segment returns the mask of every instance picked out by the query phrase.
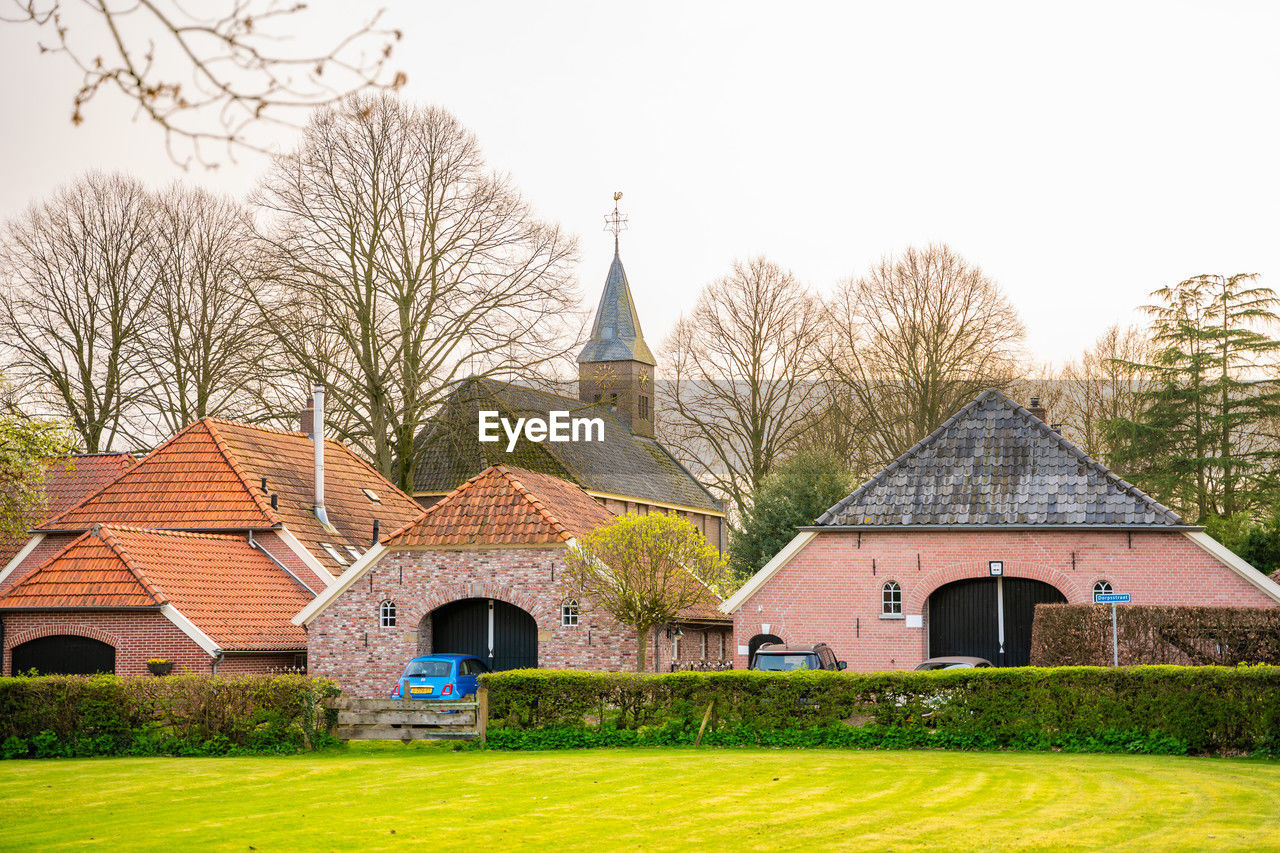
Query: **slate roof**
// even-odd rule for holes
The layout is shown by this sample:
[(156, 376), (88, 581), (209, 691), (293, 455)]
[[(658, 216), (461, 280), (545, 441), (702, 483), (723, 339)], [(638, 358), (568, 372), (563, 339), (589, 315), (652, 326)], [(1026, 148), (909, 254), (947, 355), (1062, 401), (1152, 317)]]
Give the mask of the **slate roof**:
[(611, 521), (614, 515), (572, 482), (544, 474), (503, 465), (495, 465), (469, 480), (430, 508), (418, 519), (386, 540), (387, 547), (415, 546), (560, 544)]
[(996, 391), (988, 389), (897, 460), (817, 519), (816, 526), (1037, 526), (1054, 525), (1190, 529), (1179, 516), (1093, 460), (1029, 412)]
[(0, 609), (65, 608), (157, 608), (168, 603), (227, 651), (306, 649), (305, 631), (291, 623), (291, 617), (310, 602), (312, 596), (268, 557), (240, 537), (97, 526), (69, 544), (0, 599)]
[[(371, 545), (373, 519), (379, 519), (383, 530), (395, 530), (420, 514), (422, 508), (341, 443), (325, 442), (325, 502), (332, 529), (326, 529), (314, 514), (313, 445), (309, 435), (206, 417), (185, 428), (95, 494), (38, 527), (45, 531), (84, 531), (100, 523), (147, 528), (210, 531), (288, 529), (333, 576), (339, 574), (354, 558), (347, 546), (361, 553)], [(343, 559), (335, 560), (319, 543), (331, 544)], [(278, 495), (278, 507), (271, 507), (270, 495)], [(377, 503), (363, 492), (367, 488), (378, 497)], [(262, 477), (267, 478), (267, 492), (262, 491)]]
[(615, 256), (611, 264), (594, 321), (590, 339), (578, 355), (577, 362), (637, 361), (653, 366), (657, 362), (645, 341), (634, 302), (620, 257), (615, 246)]
[[(639, 501), (679, 506), (719, 515), (725, 512), (716, 500), (657, 440), (637, 436), (607, 407), (554, 393), (486, 379), (473, 379), (463, 385), (450, 399), (428, 429), (420, 437), (422, 452), (415, 473), (416, 494), (446, 493), (493, 464), (508, 464), (570, 480), (588, 492), (629, 497)], [(568, 411), (571, 417), (601, 418), (604, 423), (604, 441), (552, 443), (530, 443), (522, 437), (511, 454), (506, 452), (507, 440), (483, 444), (477, 441), (479, 410), (496, 410), (509, 419), (532, 416), (546, 418), (552, 410)]]

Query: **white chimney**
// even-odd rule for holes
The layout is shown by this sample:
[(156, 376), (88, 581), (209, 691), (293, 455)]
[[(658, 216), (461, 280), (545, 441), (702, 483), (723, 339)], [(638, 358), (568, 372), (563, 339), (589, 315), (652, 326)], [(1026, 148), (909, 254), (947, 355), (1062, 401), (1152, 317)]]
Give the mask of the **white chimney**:
[(324, 386), (318, 384), (313, 387), (313, 398), (314, 402), (312, 435), (314, 451), (315, 496), (315, 513), (319, 521), (327, 527), (330, 526), (325, 509), (324, 494)]

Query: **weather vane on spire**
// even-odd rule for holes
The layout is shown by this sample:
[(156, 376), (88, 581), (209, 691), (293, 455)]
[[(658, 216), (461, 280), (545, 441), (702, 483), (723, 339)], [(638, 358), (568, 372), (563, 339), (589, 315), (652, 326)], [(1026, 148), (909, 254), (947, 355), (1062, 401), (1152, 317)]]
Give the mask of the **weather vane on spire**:
[(612, 232), (615, 236), (615, 252), (618, 247), (618, 235), (628, 227), (628, 217), (619, 213), (618, 204), (623, 195), (622, 192), (618, 191), (613, 194), (614, 208), (611, 214), (606, 214), (604, 218), (605, 224), (604, 230)]

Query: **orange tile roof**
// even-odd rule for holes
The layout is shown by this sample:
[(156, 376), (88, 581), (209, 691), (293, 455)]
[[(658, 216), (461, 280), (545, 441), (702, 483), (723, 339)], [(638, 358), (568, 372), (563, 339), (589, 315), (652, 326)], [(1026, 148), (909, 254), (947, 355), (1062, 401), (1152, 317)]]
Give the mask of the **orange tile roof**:
[(306, 647), (305, 633), (289, 619), (312, 599), (310, 594), (266, 555), (241, 537), (99, 526), (77, 538), (0, 599), (0, 608), (153, 608), (169, 603), (225, 650), (301, 649)]
[[(325, 504), (332, 529), (326, 529), (314, 513), (313, 444), (308, 434), (208, 418), (182, 430), (109, 485), (76, 506), (40, 526), (45, 530), (84, 530), (100, 523), (158, 529), (225, 531), (232, 530), (262, 530), (283, 525), (335, 576), (354, 560), (346, 545), (361, 553), (371, 545), (373, 520), (378, 519), (383, 530), (395, 530), (420, 515), (422, 508), (341, 443), (325, 441)], [(320, 544), (332, 544), (342, 559), (336, 561)], [(278, 495), (278, 508), (270, 507), (270, 494)], [(367, 488), (379, 498), (376, 503), (362, 491)], [(267, 492), (262, 491), (262, 477), (267, 479)]]
[(559, 544), (608, 522), (614, 516), (575, 484), (557, 477), (503, 465), (495, 465), (475, 476), (436, 503), (411, 524), (388, 537), (385, 544), (392, 546), (502, 545)]

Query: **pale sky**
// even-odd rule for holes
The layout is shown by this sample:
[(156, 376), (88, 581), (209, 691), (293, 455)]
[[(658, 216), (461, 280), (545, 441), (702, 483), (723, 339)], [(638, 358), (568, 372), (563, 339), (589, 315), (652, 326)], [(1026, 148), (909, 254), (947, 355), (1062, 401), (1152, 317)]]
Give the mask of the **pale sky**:
[[(606, 276), (613, 238), (600, 229), (616, 189), (632, 222), (621, 249), (649, 342), (656, 347), (705, 283), (726, 272), (734, 259), (765, 253), (821, 292), (905, 246), (943, 240), (996, 279), (1023, 315), (1033, 358), (1058, 363), (1075, 356), (1113, 322), (1132, 322), (1151, 289), (1198, 273), (1262, 272), (1265, 282), (1280, 289), (1280, 51), (1280, 4), (1265, 2), (1002, 3), (926, 2), (838, 3), (391, 2), (362, 4), (327, 1), (334, 19), (350, 7), (388, 5), (390, 22), (406, 31), (394, 66), (408, 72), (405, 97), (449, 108), (477, 134), (492, 166), (508, 173), (541, 215), (582, 237), (581, 288), (593, 306)], [(158, 185), (184, 175), (163, 153), (160, 134), (106, 94), (92, 104), (78, 129), (67, 120), (78, 76), (58, 58), (37, 54), (31, 29), (0, 23), (0, 217), (7, 218), (87, 168), (121, 169)], [(243, 194), (267, 165), (265, 158), (247, 154), (241, 165), (184, 177), (230, 193)]]

